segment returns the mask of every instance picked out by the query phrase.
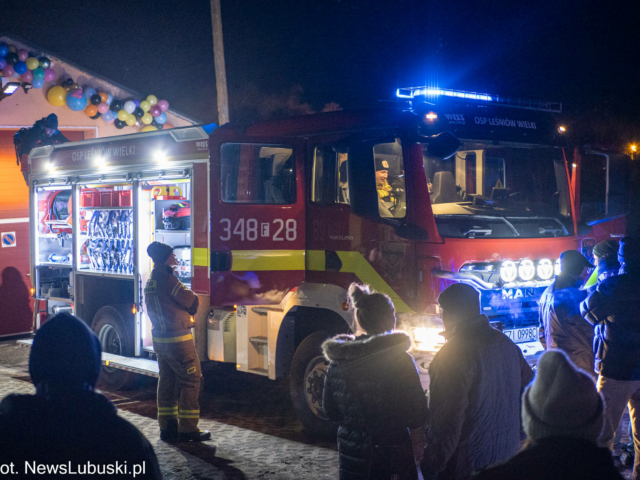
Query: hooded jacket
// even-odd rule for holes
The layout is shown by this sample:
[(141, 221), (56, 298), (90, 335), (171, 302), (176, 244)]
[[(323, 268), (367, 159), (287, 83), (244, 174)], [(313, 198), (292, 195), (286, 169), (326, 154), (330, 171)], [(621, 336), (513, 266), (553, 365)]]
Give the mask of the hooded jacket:
[(429, 421), (427, 426), (425, 451), (421, 466), (425, 479), (437, 476), (438, 480), (457, 480), (467, 479), (473, 471), (507, 460), (517, 452), (520, 446), (521, 423), (520, 402), (523, 390), (533, 377), (533, 373), (518, 347), (505, 335), (491, 327), (485, 315), (479, 315), (459, 323), (447, 336), (447, 342), (435, 356), (429, 367), (430, 384), (429, 403)]
[(581, 305), (581, 312), (585, 319), (595, 326), (595, 339), (594, 343), (596, 371), (606, 378), (623, 381), (634, 380), (640, 380), (640, 305), (640, 271), (633, 271), (622, 269), (620, 275), (607, 278), (600, 283), (597, 288)]
[(587, 292), (579, 289), (581, 281), (573, 281), (575, 277), (562, 275), (557, 277), (551, 285), (544, 291), (539, 304), (540, 324), (544, 330), (546, 349), (559, 349), (564, 351), (578, 368), (582, 369), (593, 375), (594, 367), (593, 341), (594, 337), (593, 326), (580, 315), (580, 302), (586, 298)]
[[(156, 457), (151, 446), (144, 436), (130, 423), (117, 415), (116, 407), (101, 394), (85, 390), (54, 394), (20, 395), (13, 394), (4, 398), (0, 404), (0, 464), (11, 462), (15, 463), (20, 473), (24, 474), (24, 463), (53, 466), (58, 465), (69, 466), (79, 474), (89, 461), (93, 465), (122, 465), (126, 461), (129, 468), (144, 463), (145, 473), (135, 478), (158, 479), (162, 478)], [(97, 470), (95, 475), (85, 475), (81, 478), (132, 478), (130, 474), (126, 475), (120, 470), (109, 476), (108, 471)], [(61, 469), (58, 475), (29, 475), (29, 471), (18, 478), (70, 478)]]
[(193, 325), (190, 317), (196, 313), (199, 303), (197, 295), (189, 289), (173, 275), (173, 269), (165, 264), (155, 264), (148, 279), (144, 291), (145, 303), (147, 311), (153, 326), (152, 336), (158, 338), (180, 336), (190, 334), (190, 329)]
[(401, 458), (404, 465), (416, 475), (415, 461), (408, 429), (423, 426), (427, 416), (426, 399), (414, 361), (407, 352), (412, 344), (410, 338), (400, 331), (373, 336), (361, 336), (341, 335), (326, 341), (323, 345), (324, 355), (330, 363), (325, 382), (323, 405), (325, 413), (330, 420), (340, 423), (338, 439), (340, 479), (379, 478), (369, 471), (372, 448), (378, 448), (381, 455), (388, 455), (394, 446), (394, 452)]

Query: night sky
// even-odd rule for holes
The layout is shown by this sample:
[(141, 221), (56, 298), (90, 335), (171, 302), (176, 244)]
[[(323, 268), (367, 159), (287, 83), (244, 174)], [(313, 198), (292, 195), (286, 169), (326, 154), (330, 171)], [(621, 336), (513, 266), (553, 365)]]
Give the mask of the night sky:
[[(623, 145), (640, 138), (640, 61), (637, 11), (614, 7), (618, 2), (536, 1), (487, 1), (349, 0), (221, 0), (231, 121), (240, 122), (321, 110), (331, 102), (346, 108), (373, 106), (393, 100), (397, 87), (425, 85), (562, 102), (567, 124), (585, 140)], [(21, 0), (4, 2), (0, 18), (0, 33), (17, 36), (78, 65), (146, 95), (151, 94), (167, 99), (173, 108), (204, 122), (217, 121), (216, 95), (209, 1), (130, 0), (50, 1)]]

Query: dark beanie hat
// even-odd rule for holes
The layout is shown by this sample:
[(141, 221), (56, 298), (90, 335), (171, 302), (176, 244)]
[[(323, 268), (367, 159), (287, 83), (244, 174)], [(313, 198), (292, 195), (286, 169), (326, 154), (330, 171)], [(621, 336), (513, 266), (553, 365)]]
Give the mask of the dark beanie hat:
[(68, 313), (62, 313), (55, 316), (44, 324), (36, 333), (30, 354), (29, 365), (29, 372), (34, 385), (46, 382), (52, 387), (71, 389), (81, 389), (95, 386), (99, 376), (101, 367), (101, 347), (98, 339), (85, 323)]
[(618, 248), (618, 240), (606, 240), (599, 243), (594, 247), (593, 251), (596, 261), (598, 270), (598, 274), (611, 270), (618, 269), (620, 266), (617, 256)]
[(52, 113), (46, 117), (44, 124), (45, 127), (53, 129), (57, 129), (58, 127), (58, 120), (57, 115)]
[(480, 307), (479, 292), (471, 286), (463, 283), (455, 283), (444, 290), (438, 298), (438, 302), (441, 308), (445, 310), (449, 314), (456, 319), (461, 320), (479, 315), (480, 311)]
[(173, 247), (167, 244), (158, 241), (154, 241), (148, 246), (147, 251), (148, 255), (152, 258), (153, 262), (157, 264), (161, 264), (165, 262), (169, 257), (173, 251)]
[(388, 161), (380, 157), (376, 157), (375, 160), (375, 170), (378, 171), (385, 170), (389, 170), (389, 165)]
[(561, 253), (560, 258), (562, 273), (573, 275), (580, 275), (585, 267), (590, 268), (595, 267), (586, 258), (586, 257), (576, 250), (568, 250)]
[(636, 264), (640, 263), (640, 239), (633, 237), (629, 236), (625, 236), (620, 240), (620, 244), (618, 252), (618, 259), (620, 263), (637, 265)]

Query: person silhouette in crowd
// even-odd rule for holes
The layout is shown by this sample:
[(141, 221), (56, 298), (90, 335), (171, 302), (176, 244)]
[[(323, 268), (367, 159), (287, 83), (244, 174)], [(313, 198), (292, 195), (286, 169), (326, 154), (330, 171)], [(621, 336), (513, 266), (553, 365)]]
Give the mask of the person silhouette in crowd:
[(585, 285), (589, 294), (596, 290), (597, 285), (610, 276), (615, 276), (619, 274), (620, 266), (617, 255), (620, 243), (616, 240), (611, 239), (600, 242), (594, 247), (593, 252), (597, 267), (589, 280)]
[(456, 283), (444, 290), (438, 299), (442, 312), (446, 342), (435, 356), (430, 365), (429, 419), (427, 424), (425, 448), (421, 466), (424, 479), (453, 480), (467, 479), (473, 471), (507, 460), (519, 450), (521, 438), (520, 401), (523, 390), (533, 377), (533, 372), (525, 360), (520, 349), (507, 336), (491, 327), (486, 316), (480, 314), (479, 293), (467, 284)]
[(0, 327), (0, 331), (7, 334), (13, 334), (26, 333), (32, 331), (33, 317), (33, 313), (30, 306), (30, 297), (29, 290), (23, 279), (22, 274), (14, 267), (6, 267), (2, 272), (2, 283), (0, 286), (0, 322), (7, 325)]
[(594, 267), (582, 254), (574, 250), (569, 250), (560, 254), (561, 272), (544, 292), (539, 303), (539, 309), (540, 325), (544, 332), (544, 343), (547, 350), (554, 349), (561, 349), (566, 353), (575, 365), (595, 376), (594, 371), (594, 364), (593, 341), (594, 335), (593, 326), (584, 320), (580, 312), (580, 303), (587, 297), (587, 292), (581, 289), (587, 274), (587, 269)]
[[(21, 478), (37, 477), (36, 473), (26, 470), (25, 461), (30, 465), (64, 465), (84, 478), (132, 478), (131, 472), (136, 468), (137, 478), (162, 479), (157, 460), (150, 443), (132, 424), (118, 415), (116, 407), (105, 397), (94, 390), (101, 368), (101, 348), (98, 339), (85, 323), (68, 313), (60, 313), (47, 322), (36, 332), (29, 358), (29, 372), (36, 390), (35, 395), (8, 394), (0, 404), (0, 464), (14, 463)], [(46, 478), (65, 477), (65, 471), (59, 471), (59, 476), (47, 474)], [(117, 466), (121, 469), (109, 471), (107, 466)], [(96, 470), (89, 470), (88, 464), (96, 466)], [(123, 471), (122, 466), (125, 462), (129, 471)]]
[(324, 355), (330, 363), (325, 379), (323, 397), (323, 409), (329, 419), (340, 424), (338, 431), (339, 475), (340, 480), (358, 479), (411, 480), (417, 479), (417, 468), (410, 429), (421, 435), (427, 412), (426, 397), (422, 388), (418, 372), (411, 356), (407, 353), (411, 346), (411, 339), (405, 333), (394, 331), (396, 321), (394, 305), (388, 296), (380, 293), (371, 293), (368, 287), (353, 283), (349, 289), (349, 296), (358, 328), (363, 332), (358, 335), (340, 335), (326, 341), (323, 345)]
[(494, 466), (476, 474), (473, 478), (479, 480), (618, 480), (623, 478), (614, 467), (610, 451), (596, 445), (604, 424), (604, 404), (591, 376), (575, 366), (564, 352), (558, 350), (545, 352), (540, 359), (535, 379), (525, 392), (522, 402), (523, 427), (527, 437), (524, 449), (504, 464)]
[(605, 278), (581, 305), (581, 311), (586, 320), (595, 325), (595, 338), (596, 370), (599, 374), (597, 386), (605, 401), (605, 421), (600, 444), (612, 449), (615, 433), (620, 423), (625, 407), (629, 405), (630, 419), (633, 426), (633, 439), (635, 454), (633, 479), (640, 479), (640, 292), (640, 238), (626, 236), (620, 240), (618, 257), (621, 267), (619, 275)]

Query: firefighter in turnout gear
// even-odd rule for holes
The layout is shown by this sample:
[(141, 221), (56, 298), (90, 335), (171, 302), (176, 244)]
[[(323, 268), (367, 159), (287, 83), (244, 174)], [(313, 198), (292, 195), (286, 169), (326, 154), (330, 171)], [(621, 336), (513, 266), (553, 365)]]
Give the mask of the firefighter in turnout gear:
[(172, 267), (176, 265), (176, 259), (171, 246), (154, 240), (149, 246), (147, 252), (154, 262), (153, 269), (144, 290), (146, 308), (153, 326), (152, 331), (153, 345), (159, 365), (159, 377), (157, 397), (158, 419), (162, 441), (205, 441), (211, 438), (210, 432), (198, 430), (199, 410), (198, 400), (201, 384), (201, 366), (196, 352), (192, 334), (193, 318), (198, 308), (198, 297), (174, 276)]

